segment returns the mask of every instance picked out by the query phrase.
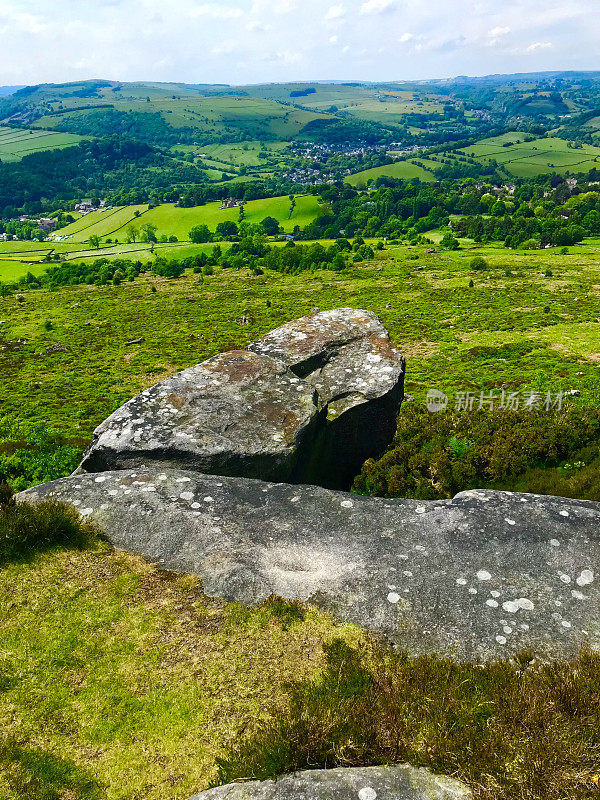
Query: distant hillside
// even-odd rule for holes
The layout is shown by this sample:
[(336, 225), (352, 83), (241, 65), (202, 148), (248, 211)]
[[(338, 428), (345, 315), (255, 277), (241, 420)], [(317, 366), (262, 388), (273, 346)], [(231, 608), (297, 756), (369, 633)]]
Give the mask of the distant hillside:
[(7, 97), (13, 94), (17, 91), (21, 89), (25, 88), (22, 84), (17, 86), (0, 86), (0, 97)]

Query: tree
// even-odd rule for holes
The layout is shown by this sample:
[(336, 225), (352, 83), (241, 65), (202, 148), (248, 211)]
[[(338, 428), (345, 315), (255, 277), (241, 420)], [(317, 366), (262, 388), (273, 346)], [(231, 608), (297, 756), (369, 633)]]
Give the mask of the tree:
[(192, 228), (189, 233), (190, 240), (194, 243), (204, 243), (212, 241), (212, 235), (207, 225), (197, 225)]
[(139, 229), (133, 225), (129, 225), (126, 229), (126, 243), (135, 243), (139, 234)]
[(98, 249), (100, 246), (100, 238), (99, 236), (94, 234), (89, 237), (88, 241), (92, 249)]
[(142, 235), (141, 237), (142, 241), (155, 243), (157, 240), (156, 234), (157, 226), (151, 223), (146, 223), (141, 226), (141, 231)]
[(271, 235), (274, 236), (278, 234), (280, 230), (279, 223), (275, 218), (268, 216), (262, 220), (260, 224), (263, 232), (267, 235)]
[(446, 249), (451, 250), (458, 250), (460, 246), (459, 241), (448, 231), (440, 241), (440, 246)]
[(216, 227), (216, 233), (222, 237), (222, 238), (227, 239), (238, 234), (238, 227), (236, 223), (232, 221), (224, 221), (219, 223)]

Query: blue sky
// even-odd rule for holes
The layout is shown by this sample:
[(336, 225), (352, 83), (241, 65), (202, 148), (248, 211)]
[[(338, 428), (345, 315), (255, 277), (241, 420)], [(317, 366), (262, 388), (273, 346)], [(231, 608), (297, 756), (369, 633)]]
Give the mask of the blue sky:
[(555, 69), (600, 69), (598, 12), (599, 0), (448, 0), (428, 3), (417, 0), (186, 0), (0, 0), (0, 81), (1, 85), (64, 81), (92, 77), (122, 80), (149, 80), (239, 84), (299, 80), (396, 80)]

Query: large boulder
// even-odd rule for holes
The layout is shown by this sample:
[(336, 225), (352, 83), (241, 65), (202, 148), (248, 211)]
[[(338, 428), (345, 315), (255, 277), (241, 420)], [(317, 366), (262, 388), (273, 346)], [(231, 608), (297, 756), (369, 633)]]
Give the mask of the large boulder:
[(320, 488), (205, 475), (193, 471), (142, 469), (73, 476), (26, 491), (20, 497), (32, 500), (52, 496), (74, 505), (83, 516), (96, 522), (116, 546), (139, 554), (167, 569), (201, 575), (206, 594), (252, 605), (272, 595), (311, 602), (330, 611), (338, 618), (386, 635), (392, 642), (411, 653), (435, 653), (475, 661), (495, 660), (529, 650), (541, 656), (561, 657), (575, 654), (581, 646), (600, 648), (600, 504), (552, 497), (485, 491), (462, 492), (452, 500), (426, 502), (369, 498)]
[(93, 441), (85, 454), (79, 471), (90, 472), (137, 467), (152, 463), (166, 467), (183, 467), (205, 473), (322, 485), (334, 488), (347, 488), (367, 458), (380, 454), (393, 438), (403, 391), (404, 360), (390, 342), (386, 331), (372, 312), (339, 309), (292, 322), (251, 345), (248, 350), (224, 353), (183, 371), (145, 391), (122, 406), (95, 430)]
[(343, 308), (314, 314), (288, 323), (249, 345), (248, 350), (282, 361), (295, 374), (316, 388), (321, 408), (325, 410), (326, 418), (305, 476), (305, 481), (332, 488), (347, 488), (367, 458), (379, 455), (391, 441), (395, 432), (398, 412), (403, 398), (405, 363), (400, 353), (391, 343), (387, 332), (375, 314), (368, 311)]
[(416, 769), (406, 765), (331, 769), (325, 770), (309, 770), (262, 782), (255, 781), (228, 785), (208, 790), (197, 795), (189, 800), (472, 800), (472, 793), (465, 785), (453, 779), (434, 775), (425, 769)]
[(84, 455), (81, 470), (90, 472), (137, 467), (151, 462), (166, 467), (182, 466), (205, 473), (254, 477), (280, 481), (291, 480), (311, 451), (320, 417), (315, 389), (297, 377), (280, 362), (249, 351), (235, 351), (215, 356), (201, 364), (185, 370), (139, 394), (116, 411), (96, 429), (92, 443)]

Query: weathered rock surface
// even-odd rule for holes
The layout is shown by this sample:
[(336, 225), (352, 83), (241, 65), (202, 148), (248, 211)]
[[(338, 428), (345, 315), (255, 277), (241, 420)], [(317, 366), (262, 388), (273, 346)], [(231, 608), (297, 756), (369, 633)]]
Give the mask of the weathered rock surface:
[(403, 395), (405, 363), (398, 350), (391, 343), (387, 332), (373, 312), (344, 308), (314, 314), (288, 323), (249, 345), (248, 350), (282, 361), (298, 376), (314, 386), (318, 393), (319, 405), (326, 411), (326, 420), (314, 449), (304, 481), (332, 488), (347, 488), (367, 458), (379, 455), (391, 441), (395, 433), (397, 417)]
[(577, 652), (581, 645), (600, 649), (600, 503), (541, 496), (487, 491), (463, 492), (450, 501), (383, 500), (312, 487), (203, 475), (191, 471), (142, 469), (73, 476), (22, 493), (25, 500), (53, 496), (77, 506), (81, 514), (96, 521), (116, 546), (140, 554), (167, 569), (202, 575), (205, 593), (250, 605), (273, 595), (309, 601), (330, 611), (338, 618), (384, 634), (411, 653), (439, 653), (477, 661), (507, 657), (527, 648), (542, 656), (561, 657)]
[(116, 411), (96, 429), (93, 442), (84, 455), (81, 468), (89, 472), (137, 467), (151, 462), (166, 467), (183, 466), (209, 474), (240, 475), (282, 481), (291, 480), (312, 447), (320, 414), (314, 389), (289, 371), (282, 363), (261, 355), (245, 351), (234, 351), (218, 355), (197, 366), (185, 370), (141, 393)]
[(471, 800), (473, 794), (464, 784), (452, 779), (434, 775), (424, 769), (416, 769), (406, 765), (359, 768), (343, 768), (324, 770), (312, 770), (284, 776), (274, 781), (252, 782), (223, 786), (200, 793), (189, 800)]
[(132, 468), (151, 463), (171, 467), (183, 467), (210, 474), (251, 477), (269, 480), (317, 484), (346, 489), (366, 458), (380, 454), (393, 438), (403, 390), (404, 360), (390, 342), (386, 331), (373, 313), (340, 308), (290, 323), (250, 346), (249, 350), (224, 353), (175, 375), (130, 400), (96, 429), (93, 441), (84, 456), (80, 469), (85, 472)]

